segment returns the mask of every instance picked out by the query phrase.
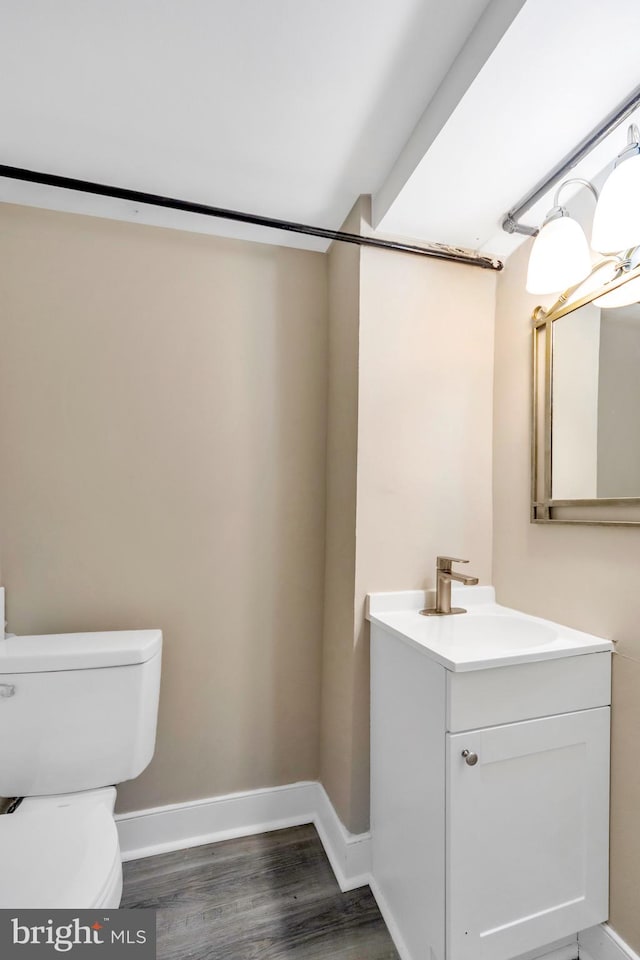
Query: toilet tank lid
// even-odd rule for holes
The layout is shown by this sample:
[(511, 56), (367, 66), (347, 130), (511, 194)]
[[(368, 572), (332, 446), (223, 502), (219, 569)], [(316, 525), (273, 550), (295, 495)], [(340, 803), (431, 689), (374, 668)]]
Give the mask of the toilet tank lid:
[(87, 669), (128, 665), (144, 663), (160, 652), (162, 643), (162, 633), (159, 629), (143, 630), (75, 633), (9, 637), (0, 641), (0, 675), (7, 674)]

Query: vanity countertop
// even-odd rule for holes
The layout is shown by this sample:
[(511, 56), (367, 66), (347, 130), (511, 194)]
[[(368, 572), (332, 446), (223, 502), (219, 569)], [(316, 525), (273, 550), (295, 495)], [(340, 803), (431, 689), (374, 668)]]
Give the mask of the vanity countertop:
[(429, 604), (430, 594), (423, 591), (408, 591), (370, 594), (367, 603), (367, 620), (380, 626), (407, 643), (419, 649), (450, 671), (462, 672), (528, 662), (569, 657), (612, 650), (614, 645), (610, 641), (497, 604), (494, 588), (489, 586), (470, 586), (452, 588), (452, 603), (465, 608), (468, 613), (427, 618), (418, 612)]

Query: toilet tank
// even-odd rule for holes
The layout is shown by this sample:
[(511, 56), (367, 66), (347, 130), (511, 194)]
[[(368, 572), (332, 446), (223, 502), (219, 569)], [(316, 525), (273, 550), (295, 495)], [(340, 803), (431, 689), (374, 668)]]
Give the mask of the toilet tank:
[(112, 785), (137, 777), (151, 761), (155, 746), (160, 678), (162, 635), (160, 630), (125, 631), (14, 637), (0, 640), (0, 797), (13, 797), (67, 793)]

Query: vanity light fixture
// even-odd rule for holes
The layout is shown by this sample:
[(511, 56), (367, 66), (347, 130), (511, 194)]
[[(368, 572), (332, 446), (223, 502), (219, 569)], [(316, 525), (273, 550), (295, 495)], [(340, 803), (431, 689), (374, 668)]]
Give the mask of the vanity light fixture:
[[(544, 318), (555, 319), (594, 301), (601, 307), (612, 307), (640, 301), (640, 132), (634, 122), (628, 128), (626, 146), (618, 156), (597, 200), (594, 222), (590, 269), (578, 280), (576, 262), (584, 264), (584, 238), (573, 228), (564, 208), (551, 210), (541, 228), (523, 223), (521, 218), (600, 144), (640, 109), (640, 86), (638, 86), (593, 129), (504, 215), (502, 225), (505, 232), (538, 238), (533, 247), (527, 285), (528, 292), (559, 293), (555, 303), (548, 307), (538, 306), (533, 317), (539, 324)], [(564, 235), (567, 245), (556, 262), (557, 245), (550, 243), (554, 233)], [(586, 181), (582, 181), (595, 196), (595, 189)], [(564, 273), (556, 270), (561, 262), (565, 264)], [(557, 190), (554, 207), (559, 207)]]
[(596, 207), (593, 226), (592, 246), (596, 250), (605, 254), (626, 250), (640, 244), (640, 133), (636, 124), (630, 124), (627, 134), (627, 145), (616, 158), (613, 170), (602, 187), (601, 195)]
[[(636, 123), (628, 127), (626, 148), (618, 155), (612, 172), (605, 182), (599, 197), (591, 182), (578, 178), (567, 180), (556, 190), (553, 209), (548, 213), (535, 241), (530, 256), (526, 288), (529, 293), (546, 294), (564, 290), (553, 308), (587, 298), (597, 306), (608, 309), (640, 302), (640, 132)], [(592, 249), (603, 254), (599, 262), (594, 263), (582, 228), (568, 214), (565, 207), (559, 205), (559, 195), (564, 186), (577, 182), (588, 188), (596, 200), (593, 230)], [(606, 273), (600, 296), (593, 299), (598, 283)]]
[(580, 178), (573, 178), (563, 182), (555, 192), (552, 210), (547, 213), (543, 224), (534, 242), (529, 261), (526, 288), (529, 293), (540, 294), (553, 293), (578, 284), (590, 275), (592, 268), (592, 259), (587, 240), (583, 230), (579, 223), (570, 216), (566, 208), (559, 203), (560, 194), (565, 187), (579, 182), (591, 191), (597, 202), (598, 198), (597, 192), (590, 182)]

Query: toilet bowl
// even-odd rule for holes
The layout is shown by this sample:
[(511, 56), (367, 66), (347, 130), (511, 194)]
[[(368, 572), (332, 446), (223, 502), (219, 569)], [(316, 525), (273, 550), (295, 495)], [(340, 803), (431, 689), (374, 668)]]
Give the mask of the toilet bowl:
[(159, 688), (161, 647), (161, 631), (134, 631), (130, 632), (14, 638), (0, 641), (0, 795), (23, 797), (13, 813), (0, 816), (0, 909), (118, 908), (122, 891), (122, 866), (114, 812), (116, 789), (108, 784), (134, 778), (147, 766), (154, 752)]
[(23, 801), (14, 814), (0, 816), (0, 847), (3, 859), (3, 869), (0, 873), (0, 903), (3, 908), (79, 909), (97, 907), (118, 908), (122, 889), (122, 870), (117, 830), (113, 817), (115, 789), (108, 791), (89, 791), (85, 794), (55, 796)]

